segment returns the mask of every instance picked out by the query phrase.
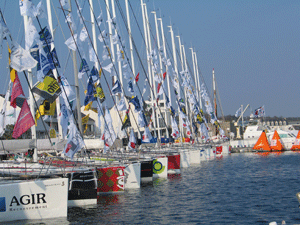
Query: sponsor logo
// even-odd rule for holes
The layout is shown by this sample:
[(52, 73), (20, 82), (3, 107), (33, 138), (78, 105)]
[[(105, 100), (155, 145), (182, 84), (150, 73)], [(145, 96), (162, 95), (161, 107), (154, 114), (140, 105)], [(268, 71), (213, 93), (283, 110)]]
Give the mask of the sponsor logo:
[(6, 204), (5, 197), (0, 197), (0, 212), (6, 212)]

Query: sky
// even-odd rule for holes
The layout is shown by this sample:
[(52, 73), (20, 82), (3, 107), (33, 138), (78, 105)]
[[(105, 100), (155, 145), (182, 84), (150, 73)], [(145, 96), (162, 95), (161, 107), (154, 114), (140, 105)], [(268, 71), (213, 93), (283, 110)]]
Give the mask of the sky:
[[(147, 9), (153, 35), (156, 35), (152, 10), (156, 11), (158, 17), (162, 17), (164, 25), (164, 31), (168, 45), (171, 46), (170, 34), (167, 26), (172, 25), (175, 36), (179, 35), (186, 52), (188, 63), (192, 69), (191, 52), (189, 48), (193, 48), (197, 55), (199, 69), (203, 80), (212, 94), (212, 71), (214, 67), (220, 103), (218, 103), (224, 115), (233, 115), (240, 106), (250, 105), (244, 115), (249, 115), (250, 111), (264, 105), (266, 116), (300, 117), (300, 86), (300, 0), (294, 0), (208, 0), (146, 0)], [(53, 25), (56, 29), (55, 36), (55, 45), (62, 67), (59, 72), (69, 79), (70, 84), (74, 84), (72, 59), (66, 60), (68, 56), (68, 50), (64, 43), (65, 38), (69, 38), (70, 34), (62, 12), (58, 7), (58, 1), (52, 1), (55, 7), (52, 9)], [(130, 0), (131, 7), (130, 12), (133, 37), (140, 54), (143, 68), (135, 52), (136, 71), (141, 71), (141, 80), (146, 79), (142, 72), (144, 67), (147, 71), (145, 48), (142, 41), (143, 29), (140, 1), (136, 0)], [(23, 20), (19, 12), (18, 0), (0, 0), (0, 6), (13, 37), (24, 47), (24, 35)], [(125, 14), (124, 0), (116, 0), (117, 23), (122, 37), (128, 50), (128, 37), (117, 2)], [(7, 60), (5, 59), (6, 45), (3, 45), (3, 56), (0, 62), (1, 67), (6, 69), (2, 71), (1, 77), (7, 82)], [(105, 0), (94, 0), (95, 15), (99, 15), (101, 8), (105, 17)], [(86, 20), (90, 20), (88, 3), (84, 0), (79, 0)], [(86, 80), (80, 80), (80, 88), (82, 94), (86, 84)], [(98, 42), (98, 54), (102, 54), (102, 45)], [(41, 19), (42, 27), (47, 25), (46, 19)], [(0, 91), (4, 95), (6, 84)], [(25, 79), (20, 76), (21, 82), (25, 84)], [(59, 24), (56, 18), (54, 8), (59, 19)], [(73, 11), (77, 10), (73, 1)], [(77, 15), (75, 11), (72, 15), (77, 19)], [(35, 5), (40, 1), (32, 0)], [(39, 31), (38, 25), (35, 20), (35, 26)], [(42, 1), (46, 9), (46, 0)], [(176, 46), (179, 40), (175, 37)], [(84, 97), (80, 97), (82, 104)]]

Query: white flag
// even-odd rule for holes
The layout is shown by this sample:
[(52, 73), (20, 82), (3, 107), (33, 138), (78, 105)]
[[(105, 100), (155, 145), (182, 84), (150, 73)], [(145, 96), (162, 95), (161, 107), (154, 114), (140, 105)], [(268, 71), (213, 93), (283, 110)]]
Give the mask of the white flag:
[(26, 16), (33, 17), (34, 15), (35, 7), (31, 0), (19, 0), (20, 12), (21, 16)]
[(104, 30), (101, 32), (102, 33), (98, 35), (98, 38), (100, 42), (102, 42), (106, 40), (107, 39), (107, 35), (106, 30)]
[(35, 27), (32, 22), (32, 18), (29, 17), (28, 20), (27, 28), (25, 34), (25, 49), (28, 50), (29, 50), (33, 43), (35, 39), (39, 39), (39, 36), (37, 31)]
[(114, 63), (110, 63), (110, 64), (102, 68), (105, 70), (110, 73), (112, 72), (113, 64)]
[(29, 51), (27, 51), (20, 46), (20, 45), (15, 42), (12, 43), (11, 54), (11, 67), (18, 71), (18, 72), (22, 72), (22, 71), (34, 68), (36, 66), (37, 62), (31, 55)]
[(79, 150), (81, 150), (84, 146), (84, 142), (82, 137), (76, 126), (72, 121), (69, 126), (69, 134), (67, 143), (64, 150), (64, 154), (72, 159), (73, 159), (74, 154)]
[(9, 87), (6, 93), (2, 108), (0, 112), (0, 137), (3, 136), (4, 132), (5, 132), (6, 122), (6, 110), (7, 102), (9, 102), (10, 91), (11, 81), (9, 83)]
[(91, 62), (96, 62), (94, 63), (98, 62), (96, 54), (93, 47), (89, 44), (89, 58)]
[(34, 17), (38, 17), (37, 16), (40, 18), (45, 18), (47, 17), (46, 14), (44, 7), (42, 3), (42, 0), (41, 0), (36, 7), (35, 11), (34, 12)]
[(65, 43), (69, 49), (70, 49), (74, 51), (78, 50), (77, 49), (77, 47), (75, 43), (74, 39), (77, 40), (77, 34), (74, 34), (74, 35), (70, 37), (70, 38), (65, 41)]
[(148, 127), (145, 127), (145, 130), (142, 136), (142, 138), (143, 142), (150, 143), (150, 142), (152, 138), (152, 136)]
[(66, 137), (68, 128), (68, 124), (70, 116), (70, 112), (62, 97), (61, 98), (60, 112), (59, 116), (60, 120), (60, 124), (62, 128), (63, 137)]
[(112, 124), (112, 119), (109, 111), (106, 105), (105, 108), (105, 120), (109, 130), (110, 136), (110, 138), (113, 144), (116, 139), (116, 135)]
[(131, 149), (135, 149), (136, 141), (136, 139), (134, 135), (133, 129), (131, 129), (130, 138), (129, 137), (128, 148)]
[(118, 112), (119, 111), (125, 111), (126, 109), (126, 105), (125, 100), (123, 95), (117, 105)]
[(235, 117), (239, 117), (241, 114), (241, 107), (236, 111), (235, 116)]
[(84, 42), (88, 36), (88, 35), (87, 31), (85, 27), (83, 27), (80, 33), (80, 36), (79, 37), (82, 42)]

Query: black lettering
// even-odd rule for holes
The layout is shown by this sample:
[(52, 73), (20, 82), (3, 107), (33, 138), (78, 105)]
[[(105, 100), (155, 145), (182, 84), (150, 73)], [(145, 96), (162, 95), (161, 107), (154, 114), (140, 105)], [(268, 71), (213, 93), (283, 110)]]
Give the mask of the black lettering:
[[(30, 204), (30, 196), (28, 195), (23, 195), (22, 197), (21, 195), (20, 202), (21, 204), (26, 205)], [(25, 199), (26, 201), (24, 204), (23, 199), (25, 196), (29, 197)]]
[(21, 203), (19, 203), (17, 198), (15, 197), (17, 196), (14, 196), (11, 201), (10, 205), (11, 207), (13, 203), (16, 203), (18, 207), (20, 204)]
[(40, 202), (41, 199), (43, 202), (44, 203), (46, 203), (46, 200), (44, 199), (45, 197), (45, 193), (38, 193), (37, 196), (37, 204), (41, 203)]
[(32, 204), (35, 204), (35, 197), (34, 196), (35, 194), (30, 195), (32, 196)]

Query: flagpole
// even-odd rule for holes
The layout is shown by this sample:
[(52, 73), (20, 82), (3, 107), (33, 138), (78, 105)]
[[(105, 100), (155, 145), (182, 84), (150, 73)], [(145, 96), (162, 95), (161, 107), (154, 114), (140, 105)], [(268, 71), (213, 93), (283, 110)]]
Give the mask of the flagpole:
[[(59, 98), (56, 98), (56, 107), (57, 117), (58, 123), (59, 139), (63, 139), (64, 138), (63, 136), (62, 127), (60, 123), (60, 116), (59, 118), (60, 110), (60, 102)], [(54, 35), (53, 31), (52, 16), (51, 9), (50, 0), (47, 0), (47, 6), (48, 22), (50, 30), (53, 40), (54, 42)], [(56, 79), (58, 78), (57, 72), (56, 68), (54, 69), (53, 70), (53, 74)], [(54, 45), (52, 42), (51, 45), (51, 51), (54, 47)]]
[(202, 102), (201, 93), (201, 89), (199, 77), (199, 71), (198, 67), (197, 58), (196, 52), (194, 52), (195, 61), (196, 67), (196, 72), (197, 76), (196, 80), (198, 84), (198, 88), (197, 93), (198, 91), (198, 98), (200, 103), (200, 107), (202, 110)]
[[(32, 115), (35, 115), (33, 93), (32, 95), (31, 88), (32, 86), (33, 88), (32, 74), (32, 70), (30, 69), (28, 69), (28, 73), (29, 89), (29, 100), (30, 110)], [(35, 126), (31, 126), (31, 140), (32, 138), (35, 142), (34, 152), (33, 157), (33, 161), (36, 162), (37, 162), (37, 145), (36, 130), (36, 126), (34, 125)], [(26, 15), (23, 16), (24, 22), (24, 26), (25, 36), (26, 38), (26, 33), (28, 29), (28, 16)], [(25, 47), (27, 51), (28, 50), (26, 45), (25, 43)]]
[[(73, 67), (74, 73), (74, 79), (76, 94), (76, 100), (77, 114), (77, 118), (79, 129), (81, 134), (83, 134), (82, 125), (81, 111), (80, 98), (79, 86), (78, 73), (77, 62), (76, 51), (71, 50), (72, 52)], [(69, 6), (69, 12), (73, 11), (72, 10), (71, 4), (71, 0), (68, 0)], [(73, 35), (73, 31), (71, 27), (70, 26), (71, 31), (71, 35)]]
[(244, 114), (243, 109), (243, 105), (241, 105), (242, 117), (242, 127), (244, 132), (244, 125), (243, 112)]

